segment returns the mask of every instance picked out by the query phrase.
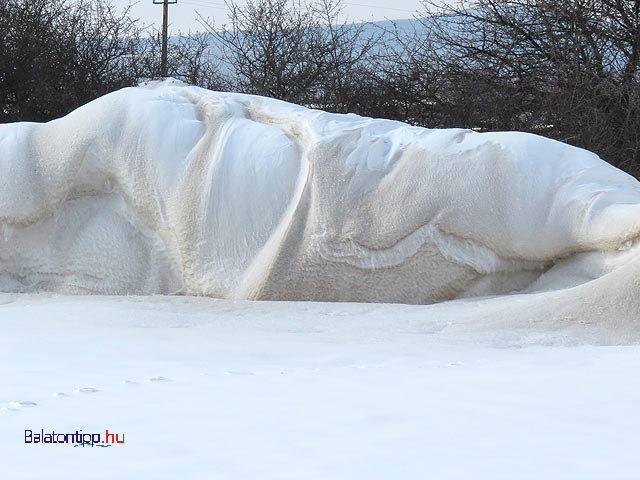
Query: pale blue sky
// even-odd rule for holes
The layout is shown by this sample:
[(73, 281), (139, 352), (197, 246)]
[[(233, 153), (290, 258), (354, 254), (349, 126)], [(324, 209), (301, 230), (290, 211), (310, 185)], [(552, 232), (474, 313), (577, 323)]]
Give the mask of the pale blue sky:
[[(419, 0), (395, 0), (391, 2), (387, 0), (354, 0), (345, 2), (345, 7), (343, 13), (349, 20), (360, 21), (391, 19), (411, 18), (416, 11), (423, 9)], [(224, 0), (178, 0), (177, 5), (171, 5), (169, 11), (170, 29), (174, 32), (181, 30), (185, 32), (191, 29), (202, 29), (196, 21), (196, 11), (206, 17), (214, 19), (216, 26), (228, 23), (226, 6)], [(154, 23), (159, 27), (162, 20), (162, 5), (153, 5), (153, 0), (132, 0), (133, 6), (131, 10), (131, 16), (138, 19), (146, 25)], [(122, 8), (128, 4), (128, 0), (113, 0), (114, 5), (118, 8)], [(239, 4), (245, 2), (243, 0), (239, 0)]]

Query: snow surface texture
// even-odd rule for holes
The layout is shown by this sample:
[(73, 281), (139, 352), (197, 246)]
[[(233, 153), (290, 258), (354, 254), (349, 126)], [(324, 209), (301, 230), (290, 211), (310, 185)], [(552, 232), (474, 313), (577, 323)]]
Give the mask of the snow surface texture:
[(640, 234), (640, 183), (586, 151), (528, 133), (479, 133), (459, 129), (437, 130), (413, 127), (400, 122), (326, 113), (262, 97), (209, 91), (168, 81), (118, 91), (96, 100), (59, 119), (44, 124), (24, 123), (0, 125), (0, 290), (11, 292), (45, 291), (114, 294), (184, 294), (236, 299), (303, 300), (430, 303), (456, 298), (524, 291), (557, 291), (581, 285), (572, 295), (587, 296), (599, 306), (603, 289), (615, 285), (605, 296), (625, 294), (622, 319), (638, 313), (639, 246), (634, 241)]
[[(500, 326), (509, 319), (476, 314), (528, 295), (507, 296), (424, 305), (300, 302), (253, 302), (177, 296), (125, 297), (0, 294), (0, 456), (3, 480), (95, 479), (284, 480), (468, 480), (637, 480), (640, 469), (639, 443), (640, 419), (640, 346), (597, 346), (586, 343), (570, 321), (551, 330), (534, 323), (516, 329)], [(48, 432), (123, 433), (125, 443), (108, 448), (74, 447), (70, 444), (24, 444), (25, 429)]]

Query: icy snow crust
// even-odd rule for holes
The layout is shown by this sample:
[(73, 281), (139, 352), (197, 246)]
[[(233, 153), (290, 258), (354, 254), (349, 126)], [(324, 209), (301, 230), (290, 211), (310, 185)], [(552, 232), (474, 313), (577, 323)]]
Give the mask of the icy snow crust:
[(586, 296), (602, 308), (597, 298), (623, 295), (618, 318), (637, 318), (639, 247), (633, 242), (640, 234), (640, 183), (589, 152), (526, 133), (477, 133), (462, 129), (431, 130), (393, 121), (327, 113), (257, 96), (214, 92), (169, 81), (120, 90), (94, 101), (61, 118), (44, 124), (24, 123), (0, 125), (0, 290), (8, 292), (46, 291), (113, 294), (186, 294), (238, 299), (304, 300), (426, 303), (470, 296), (571, 289), (571, 296)]

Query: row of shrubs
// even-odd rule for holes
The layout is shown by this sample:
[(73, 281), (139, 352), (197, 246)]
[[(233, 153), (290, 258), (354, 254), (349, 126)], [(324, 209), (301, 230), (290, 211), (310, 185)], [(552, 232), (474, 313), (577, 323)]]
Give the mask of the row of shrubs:
[[(174, 35), (168, 46), (168, 75), (206, 88), (260, 94), (333, 111), (396, 119), (428, 127), (465, 127), (480, 130), (521, 130), (541, 134), (597, 152), (604, 159), (636, 176), (640, 174), (640, 11), (635, 0), (476, 0), (454, 4), (425, 1), (423, 11), (411, 20), (373, 24), (354, 24), (341, 21), (341, 0), (311, 0), (311, 4), (285, 0), (251, 0), (241, 5), (229, 0), (227, 17), (221, 25), (201, 17), (199, 32)], [(0, 3), (0, 121), (43, 121), (60, 116), (108, 91), (160, 77), (160, 38), (157, 31), (145, 29), (125, 11), (118, 11), (106, 0), (6, 0)]]

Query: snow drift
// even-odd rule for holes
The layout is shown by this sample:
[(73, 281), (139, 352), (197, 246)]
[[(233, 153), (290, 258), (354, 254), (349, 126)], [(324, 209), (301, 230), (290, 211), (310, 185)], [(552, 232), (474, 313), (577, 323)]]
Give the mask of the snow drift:
[[(640, 234), (640, 183), (587, 151), (534, 135), (522, 133), (479, 133), (459, 129), (437, 130), (413, 127), (400, 122), (326, 113), (258, 96), (213, 92), (169, 81), (115, 92), (94, 101), (59, 119), (44, 124), (24, 123), (0, 125), (0, 290), (11, 292), (47, 291), (114, 294), (187, 294), (227, 298), (425, 303), (470, 296), (566, 289), (589, 282), (628, 294), (625, 313), (636, 316), (640, 249), (634, 241)], [(615, 278), (600, 279), (611, 271)]]

